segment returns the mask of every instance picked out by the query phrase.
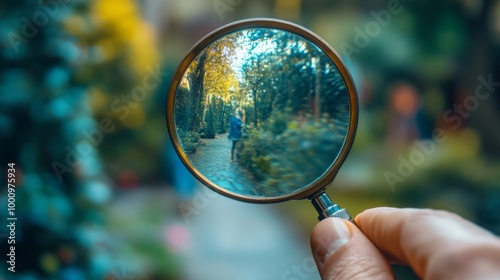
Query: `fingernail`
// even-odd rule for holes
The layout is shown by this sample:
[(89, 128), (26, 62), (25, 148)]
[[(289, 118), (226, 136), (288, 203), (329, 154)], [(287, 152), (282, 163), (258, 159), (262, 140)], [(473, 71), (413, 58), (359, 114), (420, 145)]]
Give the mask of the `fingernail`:
[(320, 238), (323, 239), (318, 241), (317, 247), (314, 253), (318, 259), (323, 263), (325, 260), (327, 258), (347, 243), (350, 241), (351, 235), (349, 228), (343, 220), (335, 218), (328, 218), (326, 222), (322, 226), (320, 233)]

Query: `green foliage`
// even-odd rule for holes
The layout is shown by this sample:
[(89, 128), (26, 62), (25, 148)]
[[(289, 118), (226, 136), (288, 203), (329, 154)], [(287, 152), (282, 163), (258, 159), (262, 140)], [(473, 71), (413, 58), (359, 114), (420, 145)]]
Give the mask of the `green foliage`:
[[(163, 148), (165, 136), (158, 128), (164, 126), (162, 106), (149, 106), (153, 99), (151, 92), (159, 88), (162, 75), (156, 71), (159, 60), (148, 25), (141, 19), (135, 1), (121, 1), (118, 10), (115, 1), (46, 1), (9, 0), (0, 2), (2, 17), (0, 28), (3, 35), (0, 71), (0, 141), (2, 149), (0, 159), (2, 163), (14, 162), (16, 169), (16, 216), (20, 217), (17, 232), (16, 252), (15, 274), (8, 279), (117, 279), (115, 272), (120, 273), (114, 253), (116, 248), (135, 258), (129, 265), (137, 264), (138, 246), (125, 242), (117, 246), (116, 232), (124, 230), (106, 231), (105, 226), (111, 222), (105, 211), (114, 201), (115, 175), (123, 174), (126, 165), (154, 166), (144, 170), (162, 173), (159, 148)], [(160, 270), (164, 265), (151, 269), (140, 277), (144, 279), (151, 277), (168, 278), (176, 272)], [(167, 249), (157, 246), (158, 256), (162, 253), (171, 264), (175, 257)], [(141, 143), (148, 148), (136, 153), (132, 143)], [(135, 87), (142, 90), (143, 99), (134, 99)], [(136, 223), (127, 222), (132, 227), (138, 228)], [(7, 210), (0, 216), (4, 221)], [(7, 270), (5, 263), (1, 269)]]
[(196, 150), (200, 142), (200, 137), (198, 133), (184, 130), (178, 128), (177, 132), (183, 149), (187, 154), (190, 154), (196, 152)]
[(175, 123), (177, 128), (184, 130), (188, 130), (189, 126), (189, 117), (190, 101), (190, 91), (183, 87), (178, 87), (176, 95), (176, 99), (174, 107), (175, 113)]
[(288, 119), (287, 114), (284, 112), (278, 111), (274, 113), (273, 113), (272, 117), (268, 121), (264, 123), (262, 129), (270, 131), (274, 135), (279, 135), (283, 133), (287, 129)]
[(206, 112), (205, 119), (206, 126), (205, 127), (205, 137), (210, 138), (214, 138), (216, 133), (216, 108), (216, 103), (215, 96), (212, 97), (212, 101), (208, 106), (208, 108)]
[[(339, 117), (345, 117), (347, 107), (341, 104), (348, 104), (345, 83), (338, 70), (332, 63), (330, 59), (314, 45), (306, 42), (298, 36), (291, 33), (271, 31), (263, 29), (256, 29), (248, 32), (242, 40), (243, 50), (247, 52), (242, 68), (242, 79), (239, 86), (247, 95), (244, 106), (247, 113), (247, 123), (252, 123), (256, 126), (267, 120), (274, 111), (287, 109), (292, 113), (307, 112), (318, 118), (322, 112), (327, 112), (332, 116)], [(267, 46), (270, 42), (276, 45), (275, 49), (264, 52), (259, 50)], [(282, 52), (288, 55), (278, 55)]]
[(303, 119), (293, 119), (288, 113), (281, 111), (275, 111), (268, 120), (259, 127), (249, 126), (245, 127), (244, 132), (248, 136), (238, 144), (239, 153), (238, 162), (255, 176), (260, 182), (259, 193), (270, 195), (279, 195), (285, 192), (289, 192), (312, 183), (316, 178), (320, 177), (333, 162), (344, 140), (344, 135), (338, 127), (325, 115), (316, 122), (312, 120), (312, 116), (307, 116)]
[(472, 156), (461, 160), (452, 161), (448, 159), (446, 164), (439, 163), (426, 165), (417, 170), (395, 189), (390, 199), (408, 207), (431, 208), (438, 208), (452, 211), (492, 231), (496, 234), (500, 234), (500, 217), (496, 214), (500, 206), (500, 184), (498, 177), (500, 170), (500, 165), (483, 161), (480, 157)]
[(239, 86), (235, 71), (231, 68), (232, 60), (236, 46), (236, 40), (239, 35), (237, 34), (226, 36), (224, 40), (218, 40), (214, 42), (196, 57), (186, 71), (185, 77), (189, 90), (179, 88), (176, 98), (180, 99), (176, 100), (177, 106), (182, 110), (176, 111), (176, 118), (179, 117), (179, 123), (187, 130), (200, 133), (205, 137), (214, 137), (217, 131), (225, 132), (224, 123), (224, 119), (225, 111), (228, 106), (230, 95), (236, 91)]
[(221, 133), (225, 133), (228, 131), (229, 123), (229, 118), (234, 110), (233, 106), (230, 105), (232, 104), (227, 104), (221, 99), (219, 99), (217, 103), (216, 109), (215, 111), (217, 115), (216, 118), (218, 121), (218, 133), (223, 134)]

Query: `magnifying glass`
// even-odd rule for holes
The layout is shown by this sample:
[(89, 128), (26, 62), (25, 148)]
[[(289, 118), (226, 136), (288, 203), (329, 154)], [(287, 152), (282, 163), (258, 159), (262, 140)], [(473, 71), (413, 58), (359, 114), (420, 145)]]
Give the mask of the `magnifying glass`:
[(347, 211), (333, 202), (325, 192), (325, 188), (332, 182), (348, 154), (354, 140), (358, 118), (358, 101), (353, 81), (347, 69), (337, 53), (323, 40), (312, 32), (298, 25), (281, 20), (260, 18), (240, 21), (228, 24), (208, 34), (193, 47), (177, 68), (169, 88), (166, 109), (166, 116), (169, 135), (179, 157), (194, 176), (209, 188), (228, 197), (249, 203), (272, 203), (295, 199), (310, 199), (319, 214), (319, 220), (329, 217), (337, 217), (352, 220)]

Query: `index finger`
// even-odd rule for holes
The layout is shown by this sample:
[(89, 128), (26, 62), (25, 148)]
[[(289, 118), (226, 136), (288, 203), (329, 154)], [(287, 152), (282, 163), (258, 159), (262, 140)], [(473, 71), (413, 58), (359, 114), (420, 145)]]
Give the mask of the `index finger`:
[[(428, 279), (466, 279), (468, 274), (474, 279), (484, 279), (490, 275), (500, 275), (500, 242), (497, 237), (454, 214), (444, 211), (423, 209), (374, 208), (366, 211), (358, 215), (355, 220), (362, 232), (389, 258), (401, 263), (410, 265), (419, 276)], [(477, 278), (480, 271), (481, 278)]]

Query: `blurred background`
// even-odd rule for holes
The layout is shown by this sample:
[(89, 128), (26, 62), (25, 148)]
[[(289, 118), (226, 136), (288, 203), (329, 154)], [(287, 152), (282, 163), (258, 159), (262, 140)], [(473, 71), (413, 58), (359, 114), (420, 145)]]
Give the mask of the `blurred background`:
[[(212, 30), (232, 21), (254, 17), (270, 17), (288, 20), (310, 29), (322, 37), (342, 56), (355, 81), (360, 101), (360, 117), (358, 131), (352, 151), (328, 191), (331, 197), (354, 215), (370, 207), (383, 206), (440, 208), (455, 212), (500, 235), (500, 97), (500, 1), (470, 0), (411, 1), (243, 0), (94, 0), (8, 0), (0, 2), (0, 155), (2, 188), (0, 192), (1, 222), (7, 224), (7, 163), (16, 163), (16, 274), (9, 272), (6, 263), (8, 228), (0, 227), (1, 260), (0, 279), (320, 279), (309, 250), (309, 235), (317, 220), (317, 214), (308, 201), (294, 201), (270, 205), (252, 205), (224, 198), (201, 186), (180, 163), (167, 136), (165, 121), (165, 105), (168, 86), (178, 64), (196, 42)], [(399, 279), (413, 279), (408, 269), (398, 268)]]

